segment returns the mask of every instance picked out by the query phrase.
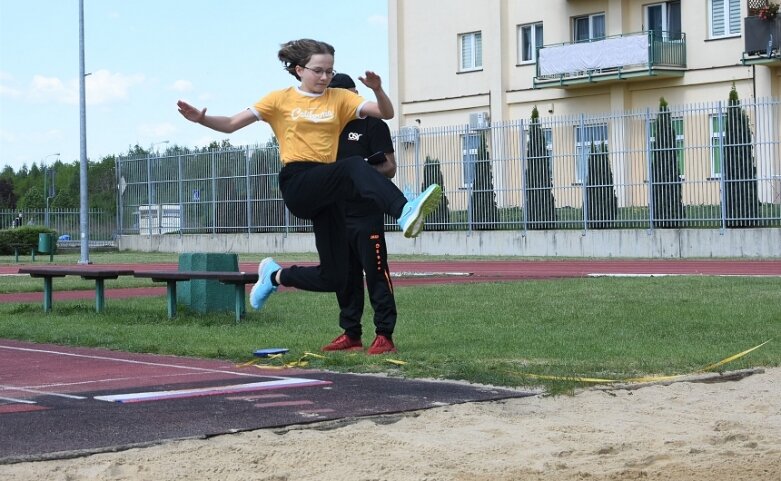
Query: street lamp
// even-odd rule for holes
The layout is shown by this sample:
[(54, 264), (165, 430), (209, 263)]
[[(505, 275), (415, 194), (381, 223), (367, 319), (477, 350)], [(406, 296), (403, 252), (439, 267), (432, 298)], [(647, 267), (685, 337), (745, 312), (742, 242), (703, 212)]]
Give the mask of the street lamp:
[(171, 141), (169, 140), (163, 140), (165, 141), (153, 142), (150, 146), (150, 153), (154, 151), (156, 153), (155, 147), (158, 145), (167, 144)]
[(50, 190), (52, 190), (53, 184), (53, 178), (52, 181), (52, 185), (48, 185), (49, 170), (45, 163), (46, 159), (55, 156), (59, 157), (60, 153), (55, 153), (46, 155), (42, 158), (41, 162), (43, 170), (44, 180), (45, 211), (45, 221), (44, 223), (46, 228), (50, 227), (49, 207), (49, 203), (52, 197)]

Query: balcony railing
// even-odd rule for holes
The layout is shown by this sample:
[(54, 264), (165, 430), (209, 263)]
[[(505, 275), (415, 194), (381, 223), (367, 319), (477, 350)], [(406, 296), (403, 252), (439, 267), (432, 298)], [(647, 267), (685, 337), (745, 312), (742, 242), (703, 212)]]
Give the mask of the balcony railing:
[(744, 42), (743, 64), (750, 64), (776, 62), (781, 62), (781, 15), (771, 20), (765, 20), (757, 16), (751, 16), (744, 19)]
[(607, 37), (586, 42), (569, 43), (543, 46), (537, 50), (537, 72), (534, 82), (535, 88), (560, 87), (599, 82), (659, 76), (682, 76), (686, 66), (686, 45), (685, 34), (655, 31), (640, 32)]

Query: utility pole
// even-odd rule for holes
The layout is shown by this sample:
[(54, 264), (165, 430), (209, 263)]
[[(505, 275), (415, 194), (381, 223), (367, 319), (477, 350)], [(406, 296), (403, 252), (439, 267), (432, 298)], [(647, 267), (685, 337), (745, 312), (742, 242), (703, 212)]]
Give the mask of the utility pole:
[(46, 228), (50, 228), (49, 203), (51, 198), (50, 191), (52, 190), (53, 182), (52, 178), (52, 184), (49, 184), (49, 169), (45, 162), (47, 158), (54, 156), (59, 156), (59, 153), (54, 153), (46, 156), (41, 161), (43, 170), (44, 178), (44, 185), (45, 207), (45, 220), (44, 224)]
[(80, 243), (80, 255), (79, 264), (90, 264), (89, 253), (89, 224), (88, 201), (88, 188), (87, 175), (88, 171), (86, 137), (86, 122), (85, 81), (86, 77), (85, 70), (84, 37), (84, 0), (79, 0), (79, 67), (80, 119)]

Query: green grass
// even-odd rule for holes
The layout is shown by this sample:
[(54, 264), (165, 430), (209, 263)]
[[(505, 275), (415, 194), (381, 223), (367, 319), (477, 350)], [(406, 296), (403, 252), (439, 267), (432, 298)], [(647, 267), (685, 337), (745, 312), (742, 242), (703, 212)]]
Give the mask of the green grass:
[[(526, 375), (581, 376), (620, 379), (652, 374), (686, 374), (771, 339), (771, 343), (720, 369), (727, 370), (758, 366), (780, 366), (781, 362), (781, 278), (665, 277), (660, 278), (595, 278), (475, 284), (458, 284), (396, 287), (399, 320), (395, 337), (400, 353), (390, 356), (332, 353), (323, 359), (307, 358), (313, 368), (355, 372), (383, 372), (410, 377), (453, 379), (505, 386), (541, 385), (551, 392), (567, 391), (578, 384), (571, 382), (543, 381)], [(265, 347), (289, 347), (285, 361), (297, 360), (307, 352), (319, 352), (319, 348), (340, 333), (335, 296), (286, 290), (273, 296), (262, 311), (250, 311), (244, 321), (236, 325), (231, 312), (201, 315), (180, 307), (179, 315), (173, 320), (166, 319), (165, 297), (120, 300), (108, 299), (106, 313), (95, 314), (93, 301), (55, 301), (53, 314), (45, 315), (38, 304), (0, 304), (0, 337), (72, 345), (103, 347), (110, 349), (228, 359), (238, 362), (249, 360), (253, 350)], [(372, 314), (367, 302), (364, 341), (369, 343), (373, 337)], [(0, 278), (0, 290), (20, 279)], [(388, 358), (407, 362), (402, 367), (388, 363)]]

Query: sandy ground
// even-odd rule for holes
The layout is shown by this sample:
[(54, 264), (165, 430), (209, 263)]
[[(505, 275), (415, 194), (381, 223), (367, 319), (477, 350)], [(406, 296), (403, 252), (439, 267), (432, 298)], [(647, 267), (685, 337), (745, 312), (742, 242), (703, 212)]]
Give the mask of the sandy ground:
[(392, 416), (241, 433), (200, 440), (177, 441), (151, 447), (58, 460), (0, 466), (0, 480), (112, 480), (217, 480), (221, 481), (354, 480), (468, 480), (472, 481), (535, 480), (709, 480), (781, 480), (781, 368), (772, 368), (737, 381), (710, 383), (683, 382), (623, 390), (587, 390), (572, 396), (524, 398), (498, 402), (464, 404)]

